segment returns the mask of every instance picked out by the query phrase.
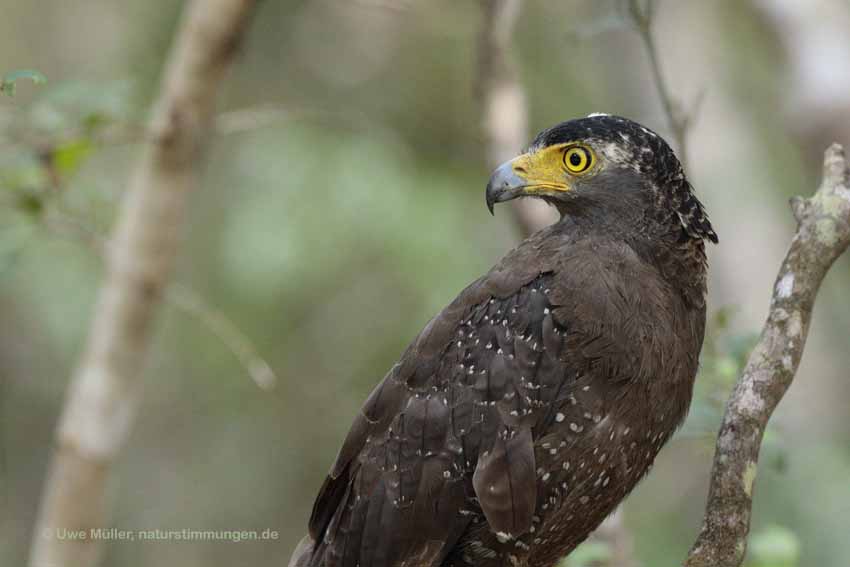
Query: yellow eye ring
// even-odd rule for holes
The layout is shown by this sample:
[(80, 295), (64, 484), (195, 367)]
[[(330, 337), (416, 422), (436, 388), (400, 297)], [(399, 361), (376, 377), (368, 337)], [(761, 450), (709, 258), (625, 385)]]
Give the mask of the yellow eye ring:
[(569, 172), (576, 174), (586, 172), (593, 165), (594, 159), (593, 155), (590, 149), (583, 146), (573, 146), (564, 151), (563, 161), (565, 166)]

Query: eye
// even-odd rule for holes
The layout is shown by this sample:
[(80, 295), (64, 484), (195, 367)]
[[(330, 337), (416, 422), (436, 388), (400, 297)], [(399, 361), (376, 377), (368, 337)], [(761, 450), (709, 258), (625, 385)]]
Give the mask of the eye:
[(564, 154), (564, 163), (569, 172), (576, 173), (582, 173), (588, 170), (593, 163), (593, 155), (589, 149), (583, 146), (574, 146), (567, 149)]

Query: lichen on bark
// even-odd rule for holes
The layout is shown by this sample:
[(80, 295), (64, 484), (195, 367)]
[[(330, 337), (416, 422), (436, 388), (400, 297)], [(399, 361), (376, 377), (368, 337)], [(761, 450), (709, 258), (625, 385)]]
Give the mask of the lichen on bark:
[(706, 509), (700, 533), (684, 563), (685, 567), (739, 567), (745, 557), (760, 446), (769, 419), (793, 380), (805, 346), (815, 298), (823, 278), (837, 257), (845, 251), (850, 243), (850, 176), (843, 148), (835, 143), (825, 153), (822, 184), (811, 198), (792, 198), (791, 207), (798, 225), (776, 279), (768, 317), (758, 342), (728, 401), (718, 437)]

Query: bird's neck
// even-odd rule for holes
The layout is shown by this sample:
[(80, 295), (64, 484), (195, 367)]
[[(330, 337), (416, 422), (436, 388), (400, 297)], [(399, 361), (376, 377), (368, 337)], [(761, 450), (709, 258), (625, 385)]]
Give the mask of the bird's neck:
[(641, 257), (656, 267), (665, 280), (681, 293), (687, 304), (696, 309), (705, 309), (707, 265), (704, 240), (688, 236), (679, 228), (676, 232), (661, 235), (654, 243), (635, 238), (630, 244)]
[(565, 204), (561, 203), (558, 207), (561, 217), (560, 223), (565, 230), (593, 237), (620, 240), (629, 246), (646, 262), (656, 267), (666, 281), (681, 292), (688, 304), (701, 309), (705, 303), (707, 266), (704, 239), (688, 234), (675, 214), (660, 218), (652, 214), (653, 208), (635, 199), (623, 198), (619, 199), (611, 198), (600, 204), (598, 194), (592, 201), (577, 199)]

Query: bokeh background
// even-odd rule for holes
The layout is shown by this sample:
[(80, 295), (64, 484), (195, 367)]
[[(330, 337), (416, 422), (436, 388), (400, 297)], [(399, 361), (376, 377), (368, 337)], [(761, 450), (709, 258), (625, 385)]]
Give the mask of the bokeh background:
[[(264, 1), (221, 99), (222, 112), (241, 112), (211, 143), (202, 189), (195, 194), (175, 281), (205, 301), (209, 312), (229, 318), (273, 368), (279, 381), (271, 392), (260, 389), (206, 319), (166, 302), (160, 317), (138, 422), (110, 482), (114, 524), (123, 529), (275, 529), (278, 541), (110, 543), (104, 565), (282, 566), (305, 529), (313, 498), (361, 401), (428, 319), (517, 241), (507, 207), (491, 219), (482, 199), (488, 173), (475, 80), (481, 17), (480, 3), (445, 0)], [(0, 2), (0, 71), (34, 68), (50, 77), (43, 86), (20, 85), (16, 96), (0, 100), (0, 565), (24, 564), (63, 395), (86, 336), (102, 265), (89, 240), (108, 233), (138, 147), (136, 142), (182, 7), (178, 0)], [(703, 100), (689, 134), (689, 175), (710, 214), (721, 243), (710, 251), (710, 327), (697, 400), (686, 427), (661, 454), (652, 473), (628, 500), (623, 514), (643, 566), (678, 566), (699, 528), (720, 405), (765, 316), (775, 273), (794, 228), (786, 200), (816, 188), (822, 152), (832, 140), (850, 144), (850, 4), (841, 0), (661, 1), (654, 29), (665, 74), (677, 100)], [(847, 518), (850, 514), (850, 257), (843, 257), (824, 281), (801, 369), (769, 432), (756, 485), (752, 565), (846, 567), (850, 564)], [(513, 52), (528, 99), (532, 130), (598, 110), (627, 115), (670, 137), (641, 45), (618, 0), (526, 1), (518, 23)]]

